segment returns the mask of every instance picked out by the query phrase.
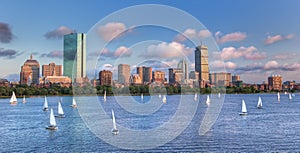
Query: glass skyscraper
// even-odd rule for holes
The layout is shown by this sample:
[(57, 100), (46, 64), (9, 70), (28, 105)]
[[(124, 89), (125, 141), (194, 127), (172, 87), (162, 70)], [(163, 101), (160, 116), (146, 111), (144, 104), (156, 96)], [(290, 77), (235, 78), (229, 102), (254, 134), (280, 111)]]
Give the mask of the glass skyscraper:
[(208, 47), (203, 45), (199, 45), (201, 46), (196, 47), (195, 54), (195, 71), (198, 72), (199, 72), (199, 80), (205, 81), (209, 81), (209, 74), (208, 57)]
[(86, 77), (86, 34), (82, 33), (72, 33), (64, 36), (64, 46), (63, 65), (63, 72), (64, 76), (68, 76), (68, 77), (77, 79)]

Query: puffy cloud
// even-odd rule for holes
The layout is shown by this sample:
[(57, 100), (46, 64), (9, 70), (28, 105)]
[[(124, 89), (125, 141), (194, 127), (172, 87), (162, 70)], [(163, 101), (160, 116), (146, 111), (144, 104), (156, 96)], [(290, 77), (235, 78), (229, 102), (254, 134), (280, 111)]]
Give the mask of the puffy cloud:
[(185, 55), (186, 56), (188, 56), (192, 54), (194, 49), (192, 48), (187, 47), (183, 44), (177, 42), (165, 43), (167, 42), (163, 42), (161, 43), (156, 45), (152, 45), (148, 46), (148, 47), (145, 54), (140, 56), (150, 58), (179, 58)]
[(58, 28), (48, 32), (44, 35), (47, 39), (59, 39), (63, 37), (64, 35), (69, 34), (75, 32), (75, 30), (73, 30), (65, 26), (62, 26), (58, 27)]
[(126, 29), (126, 28), (125, 24), (118, 22), (110, 22), (103, 26), (101, 26), (98, 28), (98, 32), (100, 36), (104, 41), (108, 42), (113, 39), (120, 36), (120, 34), (122, 34)]
[(131, 51), (129, 50), (130, 49), (124, 46), (120, 46), (122, 47), (117, 48), (115, 52), (114, 51), (114, 56), (117, 57), (124, 56), (125, 57), (129, 57), (131, 55)]
[(237, 68), (234, 70), (238, 73), (245, 73), (260, 72), (264, 72), (268, 71), (272, 72), (277, 71), (287, 71), (291, 72), (292, 71), (296, 71), (300, 70), (300, 63), (290, 63), (280, 64), (276, 61), (272, 60), (273, 61), (269, 61), (264, 64), (260, 63), (252, 63), (252, 64)]
[(258, 52), (256, 47), (252, 46), (248, 47), (241, 46), (243, 47), (238, 48), (232, 47), (227, 47), (222, 49), (221, 55), (224, 60), (226, 60), (239, 58), (243, 57), (242, 58), (250, 60), (256, 60), (265, 59), (266, 57), (266, 53), (264, 52)]
[(284, 53), (278, 54), (273, 56), (272, 59), (277, 60), (278, 60), (293, 59), (299, 56), (295, 53), (290, 53), (286, 52)]
[(230, 33), (222, 36), (222, 33), (219, 31), (215, 33), (215, 39), (217, 43), (222, 44), (228, 42), (235, 42), (244, 40), (247, 36), (247, 34), (246, 33), (238, 32)]
[(61, 51), (51, 51), (53, 52), (45, 53), (41, 54), (40, 57), (55, 58), (62, 58), (63, 56), (63, 52)]
[(288, 34), (290, 35), (282, 36), (283, 35), (268, 36), (264, 41), (265, 44), (268, 45), (281, 41), (291, 39), (295, 36), (292, 34)]
[(190, 39), (200, 39), (204, 38), (209, 37), (212, 35), (210, 31), (208, 30), (203, 30), (197, 31), (194, 29), (189, 29), (191, 28), (187, 29), (186, 29), (183, 34), (179, 34), (175, 37), (174, 41), (179, 42), (183, 42), (189, 38)]
[(121, 46), (114, 51), (110, 51), (109, 49), (105, 48), (102, 50), (101, 50), (94, 52), (89, 53), (89, 56), (95, 57), (96, 56), (100, 56), (112, 58), (124, 57), (128, 57), (131, 56), (132, 53), (130, 49), (124, 46)]
[(264, 69), (267, 70), (275, 69), (279, 68), (279, 63), (276, 61), (269, 61), (264, 65)]
[(24, 53), (22, 52), (17, 52), (17, 51), (12, 49), (8, 49), (0, 48), (0, 57), (6, 57), (6, 58), (10, 59), (17, 58), (15, 57)]
[(0, 42), (5, 43), (10, 43), (12, 41), (13, 37), (13, 36), (10, 26), (8, 24), (0, 22)]
[(229, 61), (230, 62), (225, 62), (218, 60), (214, 61), (213, 61), (210, 66), (212, 70), (213, 69), (225, 69), (223, 68), (228, 69), (234, 69), (238, 66), (234, 63)]

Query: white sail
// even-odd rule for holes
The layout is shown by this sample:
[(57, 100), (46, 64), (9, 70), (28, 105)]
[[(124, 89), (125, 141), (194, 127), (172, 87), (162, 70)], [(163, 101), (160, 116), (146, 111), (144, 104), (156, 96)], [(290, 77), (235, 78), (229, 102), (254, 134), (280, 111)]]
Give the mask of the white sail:
[(258, 102), (257, 107), (260, 108), (262, 107), (262, 101), (260, 96), (258, 99)]
[(221, 96), (220, 92), (219, 94), (218, 92), (218, 98), (222, 97)]
[(210, 99), (209, 95), (207, 95), (206, 104), (209, 105), (210, 103)]
[(242, 100), (242, 113), (247, 113), (246, 105), (244, 100)]
[(105, 103), (106, 101), (106, 89), (104, 92), (104, 96), (103, 99)]
[(159, 94), (159, 98), (161, 98), (161, 94)]
[(17, 103), (17, 99), (15, 95), (15, 94), (14, 90), (10, 100), (10, 103)]
[(164, 94), (162, 101), (164, 103), (168, 102), (167, 101), (167, 99), (165, 95)]
[(62, 103), (58, 102), (58, 114), (60, 115), (64, 115), (63, 109), (61, 104)]
[(289, 100), (292, 100), (292, 97), (290, 93), (289, 94)]
[(46, 96), (45, 96), (44, 100), (44, 104), (43, 108), (46, 109), (48, 109), (48, 104)]
[(194, 101), (197, 101), (197, 93), (195, 93), (194, 97)]
[(73, 97), (72, 104), (73, 108), (75, 106), (77, 106), (75, 99)]
[(143, 101), (143, 92), (141, 95), (141, 101)]
[(53, 111), (52, 107), (51, 109), (50, 116), (50, 125), (52, 126), (56, 126), (56, 123)]
[(117, 130), (115, 118), (113, 109), (112, 111), (112, 115), (113, 125), (113, 130)]
[(22, 100), (24, 104), (26, 101), (25, 94), (23, 97), (23, 100)]
[(280, 101), (280, 93), (278, 91), (277, 96), (278, 101)]

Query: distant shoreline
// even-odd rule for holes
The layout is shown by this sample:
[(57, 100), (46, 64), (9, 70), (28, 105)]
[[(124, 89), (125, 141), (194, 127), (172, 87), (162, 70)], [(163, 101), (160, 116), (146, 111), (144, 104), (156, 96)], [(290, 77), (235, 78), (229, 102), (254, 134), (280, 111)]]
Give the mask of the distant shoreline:
[[(50, 97), (58, 97), (56, 96), (63, 97), (68, 97), (68, 96), (72, 97), (74, 95), (33, 95), (31, 96), (26, 96), (26, 98), (43, 97), (45, 96)], [(233, 95), (237, 94), (238, 95), (245, 94), (249, 95), (250, 94), (277, 94), (277, 92), (271, 92), (269, 93), (225, 93), (227, 95)], [(125, 94), (107, 94), (107, 96), (140, 96), (140, 94), (129, 94), (131, 95)], [(0, 96), (0, 99), (7, 99), (11, 98), (11, 96)], [(81, 94), (75, 96), (94, 96), (97, 94), (92, 94), (80, 95)], [(183, 96), (184, 95), (192, 95), (196, 93), (189, 92), (187, 93), (182, 93)], [(150, 94), (143, 93), (144, 96), (149, 96)], [(174, 94), (166, 94), (169, 95), (181, 95), (181, 94), (176, 94), (172, 93)], [(17, 96), (17, 98), (23, 98), (23, 96)], [(202, 95), (210, 95), (208, 94), (199, 94)], [(152, 95), (160, 95), (156, 93), (154, 94)], [(103, 96), (103, 94), (99, 95), (96, 96)], [(295, 94), (299, 93), (297, 92), (293, 93)], [(217, 93), (211, 93), (214, 94), (219, 94)], [(285, 94), (283, 93), (281, 92), (281, 94)], [(224, 94), (224, 93), (220, 93), (223, 94)], [(163, 95), (165, 94), (160, 94)]]

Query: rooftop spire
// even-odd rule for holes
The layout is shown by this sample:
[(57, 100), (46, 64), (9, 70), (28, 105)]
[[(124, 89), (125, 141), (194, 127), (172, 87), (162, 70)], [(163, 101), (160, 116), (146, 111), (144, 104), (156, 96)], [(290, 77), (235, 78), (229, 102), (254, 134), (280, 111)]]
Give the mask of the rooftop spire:
[(33, 58), (32, 53), (30, 56), (30, 60), (34, 59)]

